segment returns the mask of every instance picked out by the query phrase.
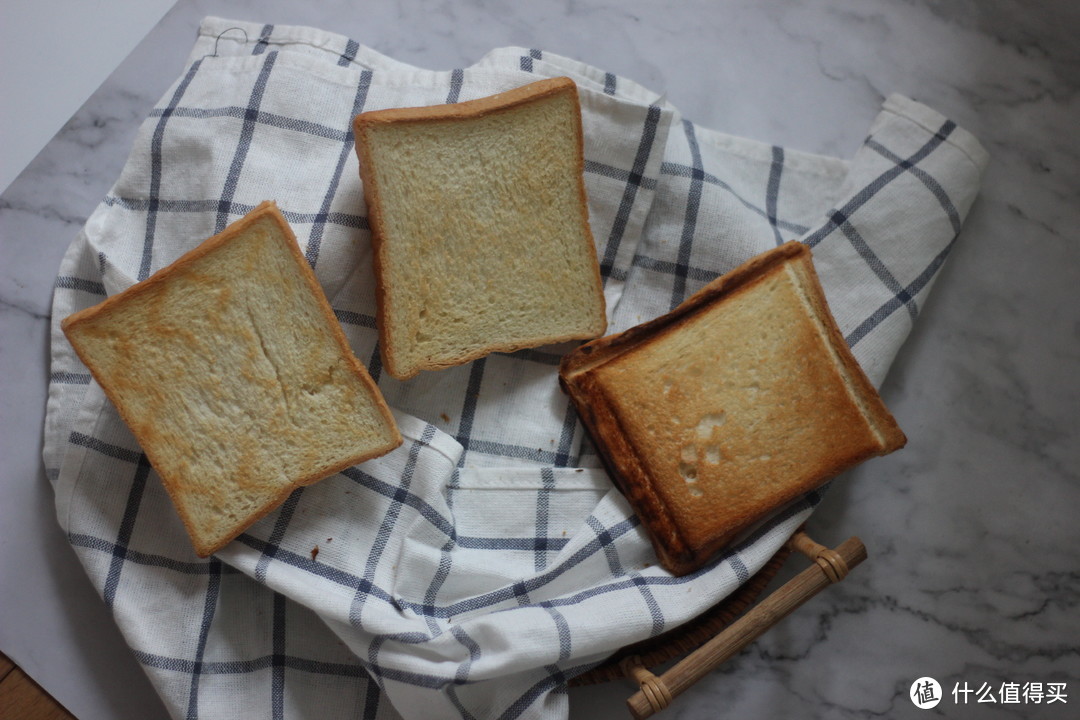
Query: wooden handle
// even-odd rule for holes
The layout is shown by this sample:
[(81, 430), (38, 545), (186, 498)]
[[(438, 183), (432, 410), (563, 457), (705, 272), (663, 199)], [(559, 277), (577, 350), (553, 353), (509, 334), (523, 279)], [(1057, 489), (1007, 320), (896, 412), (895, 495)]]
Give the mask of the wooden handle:
[(794, 548), (814, 559), (815, 564), (807, 568), (771, 594), (743, 616), (657, 678), (643, 668), (627, 667), (627, 674), (641, 682), (643, 686), (626, 701), (633, 718), (643, 720), (669, 704), (671, 700), (721, 664), (738, 653), (773, 626), (827, 586), (842, 579), (848, 571), (866, 559), (866, 548), (857, 537), (850, 538), (833, 550), (817, 544), (800, 532), (790, 540)]

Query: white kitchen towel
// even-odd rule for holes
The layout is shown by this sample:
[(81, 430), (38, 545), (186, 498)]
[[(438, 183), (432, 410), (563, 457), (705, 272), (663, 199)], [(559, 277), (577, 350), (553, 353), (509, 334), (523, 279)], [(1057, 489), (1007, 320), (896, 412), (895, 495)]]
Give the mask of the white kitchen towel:
[[(820, 157), (727, 135), (695, 125), (659, 96), (624, 78), (538, 50), (499, 48), (468, 68), (434, 72), (402, 64), (344, 37), (310, 28), (272, 26), (207, 18), (183, 73), (146, 119), (120, 177), (73, 243), (56, 278), (45, 465), (56, 490), (58, 517), (85, 568), (175, 718), (560, 717), (568, 713), (566, 681), (625, 645), (673, 628), (718, 602), (763, 565), (823, 498), (815, 492), (784, 508), (698, 573), (676, 579), (659, 567), (636, 518), (607, 478), (557, 380), (557, 362), (569, 345), (498, 355), (400, 383), (382, 372), (377, 351), (369, 235), (349, 121), (360, 110), (467, 100), (558, 74), (577, 81), (582, 103), (590, 216), (604, 277), (612, 332), (664, 313), (706, 282), (769, 247), (793, 238), (808, 244), (840, 328), (873, 381), (879, 385), (924, 302), (978, 191), (987, 156), (974, 137), (934, 111), (904, 97), (891, 96), (851, 160)], [(147, 277), (267, 198), (279, 203), (359, 357), (366, 363), (396, 414), (406, 442), (397, 451), (304, 488), (212, 559), (196, 558), (158, 478), (117, 414), (59, 331), (59, 320)]]

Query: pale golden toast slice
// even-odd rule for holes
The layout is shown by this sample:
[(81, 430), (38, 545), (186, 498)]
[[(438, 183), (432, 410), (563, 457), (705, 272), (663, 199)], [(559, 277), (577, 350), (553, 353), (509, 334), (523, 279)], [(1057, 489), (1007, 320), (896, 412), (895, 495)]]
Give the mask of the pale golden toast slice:
[(199, 556), (212, 554), (284, 500), (294, 489), (393, 449), (403, 441), (375, 383), (353, 353), (287, 222), (273, 203), (265, 203), (143, 282), (63, 320), (63, 331), (134, 435), (165, 486)]
[(398, 379), (465, 363), (489, 354), (602, 335), (606, 328), (605, 300), (589, 218), (583, 175), (583, 141), (580, 106), (576, 86), (570, 78), (553, 78), (480, 99), (439, 106), (370, 111), (354, 118), (354, 133), (373, 244), (380, 346), (386, 371)]

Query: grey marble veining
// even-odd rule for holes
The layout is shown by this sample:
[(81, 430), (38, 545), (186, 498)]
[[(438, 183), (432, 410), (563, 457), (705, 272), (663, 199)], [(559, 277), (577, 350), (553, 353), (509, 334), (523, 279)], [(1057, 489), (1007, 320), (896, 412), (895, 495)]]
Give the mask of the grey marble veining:
[[(141, 120), (178, 74), (203, 15), (320, 27), (348, 35), (393, 58), (436, 69), (468, 65), (498, 45), (537, 47), (579, 59), (661, 91), (690, 119), (718, 130), (817, 153), (846, 157), (858, 146), (888, 92), (904, 93), (945, 113), (976, 135), (993, 156), (979, 200), (882, 392), (910, 439), (904, 451), (868, 463), (835, 482), (809, 525), (812, 535), (833, 546), (852, 534), (863, 538), (871, 557), (844, 582), (811, 601), (745, 652), (679, 698), (665, 716), (695, 720), (718, 717), (918, 717), (907, 690), (914, 679), (929, 674), (941, 683), (947, 696), (934, 712), (951, 718), (1075, 717), (1080, 701), (1080, 380), (1080, 42), (1080, 11), (1074, 2), (787, 1), (689, 2), (666, 8), (652, 2), (540, 4), (465, 2), (352, 3), (331, 1), (303, 7), (283, 1), (182, 0), (0, 198), (0, 361), (4, 415), (1, 435), (5, 497), (28, 504), (19, 529), (4, 527), (4, 542), (26, 560), (28, 591), (46, 595), (35, 615), (0, 610), (4, 623), (37, 624), (26, 643), (63, 643), (67, 659), (38, 678), (82, 717), (158, 717), (163, 712), (108, 621), (59, 533), (40, 459), (51, 286), (64, 250), (117, 176)], [(950, 690), (965, 682), (974, 689), (985, 683), (1065, 682), (1068, 703), (955, 704)], [(619, 717), (630, 686), (617, 683), (570, 692), (573, 717)]]

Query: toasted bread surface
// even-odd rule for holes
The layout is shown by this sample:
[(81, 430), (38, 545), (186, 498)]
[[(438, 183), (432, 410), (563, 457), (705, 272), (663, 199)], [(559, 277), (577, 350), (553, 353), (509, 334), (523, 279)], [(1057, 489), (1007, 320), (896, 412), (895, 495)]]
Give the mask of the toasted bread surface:
[(664, 565), (678, 575), (699, 568), (718, 550), (770, 512), (816, 488), (844, 470), (874, 456), (890, 452), (904, 445), (905, 437), (850, 352), (830, 314), (807, 247), (791, 242), (755, 259), (705, 287), (670, 314), (622, 333), (583, 346), (563, 360), (561, 378), (615, 479), (640, 516)]
[(386, 370), (397, 379), (464, 363), (489, 354), (602, 335), (606, 327), (605, 303), (584, 188), (581, 116), (576, 86), (567, 77), (545, 80), (490, 97), (449, 105), (374, 111), (358, 115), (354, 121), (356, 146), (373, 240), (380, 346)]
[(293, 489), (395, 448), (402, 441), (391, 414), (370, 376), (352, 353), (343, 332), (283, 216), (273, 203), (265, 203), (143, 282), (62, 321), (65, 334), (134, 435), (165, 486), (200, 556), (210, 555), (280, 503)]

